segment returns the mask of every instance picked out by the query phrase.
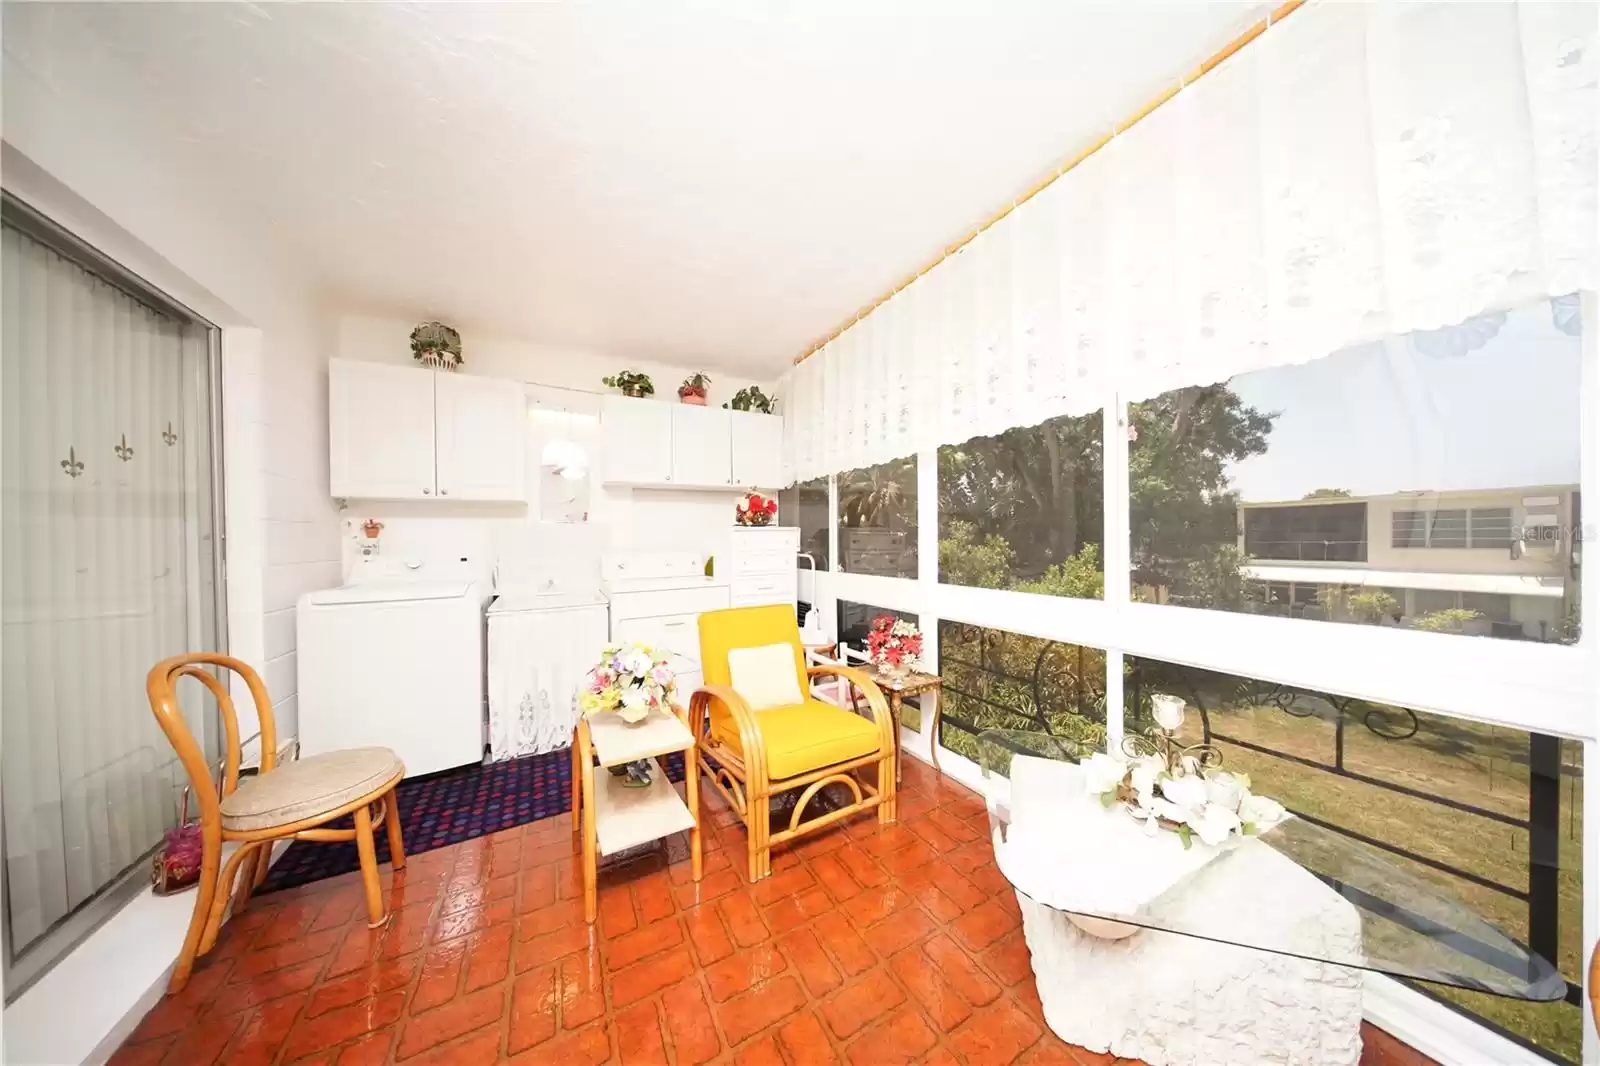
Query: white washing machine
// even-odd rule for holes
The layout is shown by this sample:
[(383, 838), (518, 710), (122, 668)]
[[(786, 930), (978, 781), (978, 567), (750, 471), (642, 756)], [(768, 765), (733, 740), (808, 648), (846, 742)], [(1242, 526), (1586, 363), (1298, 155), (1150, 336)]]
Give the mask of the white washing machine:
[(507, 586), (488, 609), (489, 757), (495, 762), (569, 747), (579, 714), (576, 702), (578, 689), (608, 640), (607, 600), (598, 591), (560, 592), (554, 582), (540, 587)]
[(463, 577), (434, 580), (378, 580), (308, 593), (297, 604), (297, 631), (299, 734), (303, 756), (365, 745), (389, 747), (403, 760), (407, 778), (482, 761), (484, 752), (483, 684), (485, 587)]

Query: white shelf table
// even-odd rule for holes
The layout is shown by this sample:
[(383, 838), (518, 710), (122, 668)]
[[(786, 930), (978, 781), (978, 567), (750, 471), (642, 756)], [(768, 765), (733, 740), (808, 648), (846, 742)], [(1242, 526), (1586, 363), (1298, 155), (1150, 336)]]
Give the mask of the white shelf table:
[[(597, 913), (597, 865), (599, 856), (608, 856), (684, 830), (689, 831), (693, 880), (700, 881), (703, 872), (698, 779), (694, 750), (695, 742), (684, 712), (676, 707), (654, 712), (643, 722), (629, 725), (614, 712), (599, 712), (581, 717), (574, 733), (572, 749), (572, 826), (581, 846), (586, 921), (594, 923)], [(630, 787), (608, 770), (640, 760), (653, 762), (650, 786)], [(685, 752), (685, 796), (681, 797), (668, 779), (662, 756), (679, 751)]]

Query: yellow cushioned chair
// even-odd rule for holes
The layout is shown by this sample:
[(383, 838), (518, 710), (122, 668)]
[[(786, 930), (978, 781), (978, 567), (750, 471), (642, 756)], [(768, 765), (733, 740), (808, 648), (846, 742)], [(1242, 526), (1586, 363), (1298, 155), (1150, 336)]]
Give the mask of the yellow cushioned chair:
[[(745, 823), (748, 834), (747, 854), (751, 881), (770, 875), (770, 847), (875, 806), (881, 823), (895, 821), (895, 727), (887, 701), (867, 675), (845, 666), (806, 666), (794, 609), (786, 604), (710, 611), (699, 616), (699, 634), (704, 684), (691, 697), (689, 719), (696, 736), (699, 765)], [(771, 652), (771, 669), (792, 669), (800, 701), (756, 709), (734, 688), (729, 653), (743, 649), (768, 649), (784, 645), (792, 652), (787, 658)], [(809, 679), (823, 674), (844, 677), (865, 694), (871, 718), (811, 698)], [(855, 802), (802, 824), (800, 820), (808, 803), (824, 786), (837, 782), (849, 787)], [(786, 831), (771, 833), (769, 813), (771, 796), (802, 788)], [(876, 785), (851, 772), (876, 764)], [(790, 687), (781, 677), (778, 689)]]

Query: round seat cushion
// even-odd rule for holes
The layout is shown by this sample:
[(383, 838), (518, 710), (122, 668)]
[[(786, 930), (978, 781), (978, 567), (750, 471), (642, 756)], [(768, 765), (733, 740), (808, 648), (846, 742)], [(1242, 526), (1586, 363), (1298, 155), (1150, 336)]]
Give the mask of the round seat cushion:
[(242, 779), (238, 789), (220, 802), (223, 830), (244, 832), (268, 829), (326, 815), (370, 793), (404, 773), (403, 763), (389, 748), (367, 747), (324, 753), (280, 765), (263, 774)]

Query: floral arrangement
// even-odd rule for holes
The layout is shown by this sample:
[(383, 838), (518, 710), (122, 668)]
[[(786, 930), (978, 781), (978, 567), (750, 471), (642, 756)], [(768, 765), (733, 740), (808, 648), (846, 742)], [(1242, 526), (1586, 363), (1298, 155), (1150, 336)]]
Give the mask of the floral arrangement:
[(1184, 702), (1176, 696), (1153, 695), (1152, 708), (1157, 725), (1142, 736), (1125, 737), (1121, 753), (1096, 753), (1081, 763), (1087, 793), (1098, 796), (1107, 808), (1119, 803), (1152, 834), (1163, 828), (1178, 833), (1186, 850), (1197, 835), (1207, 845), (1220, 846), (1233, 839), (1263, 833), (1287, 817), (1287, 811), (1274, 800), (1251, 793), (1249, 776), (1216, 769), (1222, 756), (1208, 744), (1182, 749), (1172, 738), (1184, 719)]
[(642, 372), (624, 370), (610, 376), (603, 377), (602, 382), (605, 386), (618, 389), (626, 396), (638, 398), (654, 395), (654, 386), (650, 376)]
[(430, 321), (417, 325), (410, 334), (410, 345), (414, 358), (425, 367), (456, 370), (463, 364), (461, 338), (457, 330), (440, 322)]
[(729, 403), (724, 403), (723, 407), (735, 410), (771, 414), (776, 401), (774, 397), (767, 396), (759, 387), (752, 385), (739, 390)]
[(873, 665), (888, 673), (906, 673), (922, 668), (923, 637), (915, 624), (885, 613), (873, 619), (867, 636), (868, 658)]
[(751, 526), (765, 526), (771, 523), (777, 513), (778, 505), (775, 498), (765, 497), (758, 492), (751, 492), (736, 504), (736, 520), (740, 525)]
[(707, 392), (711, 379), (704, 371), (697, 371), (685, 379), (678, 389), (678, 394), (681, 401), (688, 404), (704, 406), (706, 402)]
[(580, 708), (586, 713), (614, 710), (624, 721), (632, 724), (643, 720), (653, 711), (664, 706), (674, 691), (675, 677), (665, 653), (639, 642), (633, 642), (623, 645), (609, 644), (603, 650), (600, 662), (590, 671), (578, 696)]

